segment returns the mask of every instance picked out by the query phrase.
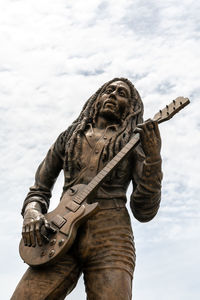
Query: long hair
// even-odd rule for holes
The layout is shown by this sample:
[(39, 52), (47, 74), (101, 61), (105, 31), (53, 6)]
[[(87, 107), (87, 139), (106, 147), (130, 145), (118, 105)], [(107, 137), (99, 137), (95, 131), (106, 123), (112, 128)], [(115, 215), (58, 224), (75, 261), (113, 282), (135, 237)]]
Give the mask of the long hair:
[(104, 162), (109, 161), (113, 158), (130, 139), (137, 124), (143, 122), (143, 104), (140, 96), (138, 92), (133, 85), (128, 79), (124, 78), (114, 78), (106, 83), (97, 90), (95, 94), (90, 97), (85, 104), (79, 116), (65, 132), (64, 138), (66, 147), (65, 150), (65, 169), (69, 172), (70, 176), (73, 176), (74, 167), (74, 163), (80, 156), (82, 148), (82, 136), (86, 127), (89, 123), (93, 124), (98, 113), (98, 105), (96, 105), (101, 94), (106, 90), (107, 86), (116, 81), (123, 81), (129, 86), (131, 93), (130, 100), (129, 98), (130, 109), (122, 123), (118, 132), (106, 143), (104, 148), (102, 157)]

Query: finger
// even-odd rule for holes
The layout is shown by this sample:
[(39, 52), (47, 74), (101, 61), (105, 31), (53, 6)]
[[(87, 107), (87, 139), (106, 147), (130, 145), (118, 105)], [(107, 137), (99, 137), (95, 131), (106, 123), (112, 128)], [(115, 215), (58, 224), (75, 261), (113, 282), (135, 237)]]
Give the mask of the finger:
[(143, 126), (139, 126), (139, 125), (134, 129), (134, 133), (137, 132), (141, 134), (144, 134), (144, 130)]
[(51, 232), (54, 233), (58, 232), (56, 230), (56, 229), (53, 228), (45, 218), (44, 224), (45, 222), (45, 228)]
[(49, 229), (52, 233), (56, 233), (58, 231), (50, 225)]
[(30, 227), (30, 236), (31, 246), (34, 247), (36, 246), (35, 231), (35, 226), (34, 222), (31, 222)]
[(44, 228), (45, 230), (41, 233), (42, 237), (44, 243), (48, 243), (49, 241), (48, 237), (46, 236), (46, 232), (48, 234), (47, 230), (48, 231), (50, 227), (50, 225), (46, 219), (44, 218), (43, 220), (44, 224)]
[(30, 235), (30, 229), (29, 225), (26, 225), (25, 227), (25, 231), (27, 243), (27, 246), (31, 246)]
[(146, 125), (148, 129), (149, 131), (150, 129), (150, 131), (154, 129), (154, 125), (153, 121), (151, 121), (146, 124)]
[(148, 124), (148, 120), (147, 122), (137, 125), (137, 127), (143, 130), (145, 136), (149, 136)]
[(140, 135), (140, 139), (143, 144), (145, 138), (145, 134), (143, 128), (136, 127), (134, 131), (134, 133), (139, 133)]
[(42, 224), (40, 222), (36, 222), (35, 227), (36, 238), (39, 246), (42, 246), (42, 241), (41, 232), (40, 232)]
[(145, 121), (147, 131), (148, 131), (149, 136), (153, 136), (151, 135), (154, 134), (154, 124), (155, 122), (151, 119), (147, 119), (149, 120)]
[(27, 240), (26, 236), (25, 225), (23, 225), (22, 231), (22, 235), (25, 247), (26, 245), (27, 247)]
[(48, 221), (44, 218), (43, 222), (44, 220), (44, 226), (47, 228), (45, 229), (49, 229), (50, 225)]
[(49, 239), (46, 235), (42, 234), (41, 235), (44, 243), (49, 243)]

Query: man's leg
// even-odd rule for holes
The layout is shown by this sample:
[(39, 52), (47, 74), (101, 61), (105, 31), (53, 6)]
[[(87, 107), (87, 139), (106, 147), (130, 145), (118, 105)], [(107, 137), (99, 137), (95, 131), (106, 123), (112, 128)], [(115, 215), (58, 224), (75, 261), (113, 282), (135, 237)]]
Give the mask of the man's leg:
[(84, 227), (86, 228), (85, 233), (80, 235), (79, 244), (79, 256), (83, 258), (83, 269), (87, 295), (89, 300), (131, 300), (132, 288), (132, 280), (135, 264), (135, 253), (133, 237), (129, 216), (125, 207), (117, 210), (115, 209), (101, 210), (87, 221), (86, 225)]
[(127, 271), (120, 269), (105, 269), (103, 270), (98, 270), (90, 272), (86, 272), (84, 278), (86, 287), (87, 297), (88, 300), (132, 300), (132, 277)]
[(56, 263), (47, 267), (35, 268), (29, 268), (24, 275), (16, 288), (11, 300), (61, 300), (65, 298), (67, 294), (71, 292), (76, 285), (81, 273), (76, 260), (72, 255), (66, 254)]

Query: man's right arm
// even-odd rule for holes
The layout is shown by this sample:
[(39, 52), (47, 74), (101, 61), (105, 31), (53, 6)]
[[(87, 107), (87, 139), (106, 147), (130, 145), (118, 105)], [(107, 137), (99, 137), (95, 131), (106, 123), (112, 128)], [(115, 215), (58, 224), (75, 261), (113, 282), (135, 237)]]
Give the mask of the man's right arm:
[(65, 132), (63, 132), (57, 139), (53, 145), (48, 152), (45, 158), (38, 168), (35, 177), (35, 183), (30, 189), (24, 202), (22, 210), (22, 214), (24, 218), (22, 235), (24, 240), (25, 245), (30, 246), (35, 246), (36, 238), (39, 245), (43, 244), (40, 232), (41, 226), (44, 225), (48, 230), (49, 225), (43, 214), (47, 212), (51, 196), (51, 192), (55, 182), (60, 172), (63, 167), (64, 159), (65, 147), (64, 138)]

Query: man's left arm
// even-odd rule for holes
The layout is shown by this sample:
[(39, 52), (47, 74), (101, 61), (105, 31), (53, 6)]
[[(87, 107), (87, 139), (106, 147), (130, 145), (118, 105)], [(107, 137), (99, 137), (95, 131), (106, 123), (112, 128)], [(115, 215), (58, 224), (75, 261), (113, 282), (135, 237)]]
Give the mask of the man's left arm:
[(161, 157), (160, 153), (161, 147), (161, 140), (158, 126), (157, 122), (150, 120), (146, 122), (137, 126), (135, 132), (138, 132), (140, 135), (141, 146), (144, 153), (143, 157), (136, 154), (133, 173), (133, 184), (134, 190), (131, 196), (131, 209), (136, 219), (137, 219), (141, 222), (147, 222), (151, 220), (156, 214), (160, 205), (162, 173), (161, 168)]

